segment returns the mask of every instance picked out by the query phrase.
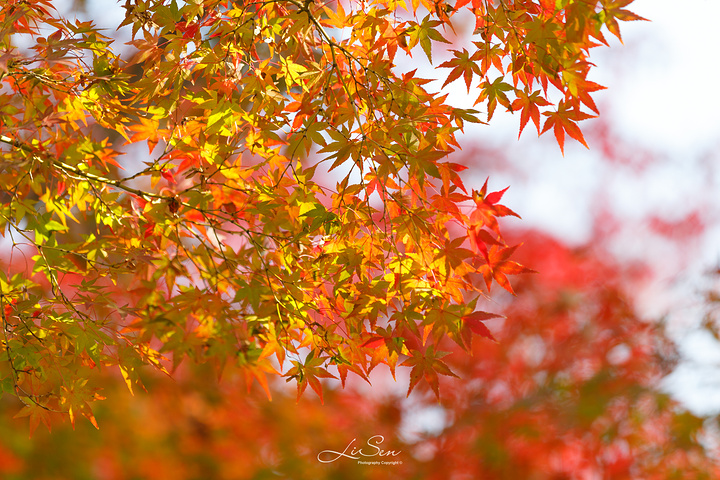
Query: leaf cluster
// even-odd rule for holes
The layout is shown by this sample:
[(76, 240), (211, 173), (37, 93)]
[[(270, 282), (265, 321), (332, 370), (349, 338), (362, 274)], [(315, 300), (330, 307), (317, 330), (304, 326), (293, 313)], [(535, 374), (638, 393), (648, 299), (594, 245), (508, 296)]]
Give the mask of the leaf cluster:
[[(522, 111), (521, 129), (531, 118), (539, 130), (540, 107), (551, 106), (549, 84), (564, 94), (554, 111), (543, 111), (562, 148), (564, 132), (583, 142), (575, 122), (587, 117), (580, 105), (596, 110), (588, 94), (600, 87), (586, 80), (593, 39), (603, 42), (602, 24), (617, 34), (617, 21), (637, 18), (621, 8), (628, 2), (458, 2), (453, 6), (430, 0), (315, 3), (311, 1), (141, 0), (126, 3), (122, 24), (132, 38), (121, 50), (91, 22), (62, 18), (49, 0), (12, 0), (0, 7), (0, 232), (11, 244), (0, 279), (3, 389), (22, 398), (33, 427), (46, 421), (45, 411), (93, 417), (89, 404), (100, 396), (90, 380), (94, 368), (116, 367), (132, 392), (144, 364), (169, 373), (184, 361), (237, 366), (269, 393), (267, 374), (297, 381), (299, 396), (309, 384), (322, 398), (322, 379), (354, 374), (364, 379), (381, 363), (394, 370), (404, 360), (412, 369), (411, 391), (422, 376), (439, 395), (437, 374), (452, 376), (438, 348), (445, 337), (469, 350), (473, 334), (491, 337), (482, 321), (494, 315), (481, 312), (493, 281), (512, 293), (506, 275), (530, 271), (509, 259), (516, 249), (505, 244), (496, 217), (516, 214), (498, 203), (503, 192), (467, 192), (459, 173), (466, 168), (446, 158), (459, 147), (455, 136), (466, 124), (481, 121), (477, 110), (452, 107), (415, 72), (397, 72), (396, 55), (420, 47), (430, 60), (434, 43), (444, 43), (458, 11), (469, 8), (477, 22), (474, 52), (456, 52), (446, 84), (462, 74), (469, 88), (474, 75), (482, 78), (479, 102), (486, 102), (489, 120), (497, 104)], [(487, 75), (491, 66), (502, 74), (491, 82)]]

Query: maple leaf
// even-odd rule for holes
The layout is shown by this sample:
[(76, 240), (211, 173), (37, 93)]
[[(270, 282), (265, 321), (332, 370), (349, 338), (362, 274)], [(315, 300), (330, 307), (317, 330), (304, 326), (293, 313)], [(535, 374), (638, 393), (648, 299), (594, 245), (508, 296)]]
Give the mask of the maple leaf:
[(447, 352), (436, 352), (433, 345), (429, 345), (425, 352), (413, 351), (413, 356), (405, 360), (403, 366), (411, 366), (409, 387), (407, 394), (408, 397), (420, 380), (424, 378), (427, 383), (429, 384), (438, 400), (440, 399), (438, 374), (454, 377), (458, 378), (441, 359), (449, 353)]
[(260, 361), (275, 354), (280, 365), (284, 364), (286, 352), (286, 347), (281, 342), (282, 337), (277, 334), (274, 325), (270, 323), (268, 334), (263, 335), (264, 345), (261, 353), (258, 359)]
[(567, 102), (561, 101), (556, 112), (543, 112), (548, 117), (544, 124), (542, 134), (552, 128), (560, 148), (564, 156), (564, 141), (566, 133), (586, 147), (589, 148), (579, 127), (576, 122), (590, 118), (594, 116), (581, 112), (578, 108), (569, 109)]
[(469, 218), (469, 226), (473, 228), (486, 226), (492, 230), (499, 235), (499, 226), (497, 221), (497, 217), (508, 216), (514, 216), (520, 218), (517, 214), (505, 206), (498, 203), (509, 187), (496, 192), (487, 193), (488, 178), (485, 182), (480, 191), (473, 190), (472, 194), (476, 207), (471, 214)]
[(86, 417), (96, 429), (100, 429), (98, 425), (89, 402), (104, 398), (97, 395), (96, 389), (92, 389), (87, 386), (88, 380), (80, 378), (75, 380), (74, 384), (69, 387), (61, 387), (63, 393), (61, 399), (61, 403), (66, 406), (73, 429), (75, 426), (75, 418), (78, 412)]
[(619, 19), (623, 21), (646, 21), (648, 20), (638, 15), (623, 8), (631, 3), (634, 0), (617, 0), (615, 1), (604, 1), (602, 10), (599, 14), (599, 18), (606, 23), (605, 24), (610, 31), (614, 35), (622, 42), (622, 38), (617, 20)]
[(129, 138), (129, 142), (147, 141), (149, 153), (152, 153), (159, 141), (163, 140), (169, 132), (167, 130), (159, 128), (159, 120), (155, 118), (140, 117), (139, 122), (129, 126), (128, 129), (134, 134)]
[(503, 317), (500, 315), (481, 311), (477, 311), (462, 317), (463, 325), (474, 333), (494, 341), (496, 341), (491, 332), (483, 322), (490, 319)]
[(503, 76), (500, 76), (491, 83), (487, 80), (480, 85), (481, 93), (473, 105), (476, 105), (486, 100), (488, 101), (488, 114), (487, 119), (489, 122), (492, 118), (497, 105), (499, 103), (509, 109), (511, 105), (509, 100), (505, 92), (514, 90), (512, 86), (506, 83)]
[(442, 68), (453, 68), (443, 84), (441, 88), (445, 88), (444, 87), (458, 78), (462, 75), (465, 81), (468, 93), (470, 92), (470, 88), (472, 81), (473, 74), (480, 76), (482, 75), (480, 68), (476, 61), (470, 57), (469, 52), (463, 48), (462, 52), (458, 51), (453, 52), (456, 58), (445, 62), (438, 66)]
[(588, 81), (587, 77), (590, 67), (589, 62), (580, 62), (571, 67), (564, 69), (562, 73), (562, 78), (570, 97), (575, 97), (596, 113), (599, 114), (599, 111), (594, 101), (590, 95), (591, 91), (592, 92), (607, 88), (594, 82)]
[(445, 43), (451, 43), (444, 38), (436, 28), (437, 27), (443, 24), (443, 22), (439, 20), (433, 20), (431, 14), (428, 14), (422, 21), (405, 31), (410, 37), (409, 46), (410, 49), (419, 43), (430, 63), (432, 64), (432, 41), (435, 41)]
[(491, 285), (493, 280), (511, 294), (515, 294), (509, 281), (505, 275), (515, 275), (525, 273), (536, 273), (535, 271), (516, 262), (509, 259), (520, 245), (509, 247), (494, 245), (489, 248), (487, 263), (479, 267), (479, 271), (483, 275), (488, 291), (490, 291)]
[(540, 0), (540, 4), (542, 8), (544, 15), (549, 17), (550, 16), (554, 13), (556, 6), (556, 2), (553, 0)]
[(521, 119), (518, 137), (519, 139), (529, 119), (532, 119), (536, 127), (538, 134), (540, 134), (540, 112), (538, 106), (546, 106), (550, 103), (539, 95), (542, 93), (538, 90), (529, 95), (525, 92), (522, 91), (518, 92), (518, 98), (512, 102), (512, 110), (515, 111), (521, 110)]
[(29, 436), (32, 437), (33, 433), (41, 423), (45, 425), (48, 431), (51, 431), (51, 417), (49, 408), (43, 405), (31, 401), (31, 402), (25, 405), (13, 418), (29, 417)]
[(323, 367), (324, 359), (314, 357), (314, 349), (306, 358), (304, 364), (293, 360), (294, 367), (287, 372), (288, 379), (297, 378), (297, 402), (309, 384), (319, 397), (322, 404), (324, 402), (322, 386), (318, 378), (329, 378), (336, 379), (338, 378), (331, 374)]
[(366, 348), (374, 349), (380, 346), (385, 344), (385, 337), (384, 337), (380, 335), (373, 335), (373, 336), (362, 344), (361, 347)]
[(267, 380), (267, 373), (278, 375), (280, 373), (267, 361), (259, 361), (253, 365), (244, 365), (245, 379), (247, 384), (248, 392), (249, 392), (254, 380), (258, 382), (265, 392), (269, 400), (272, 400), (271, 392)]
[(365, 362), (352, 358), (356, 361), (348, 361), (343, 356), (339, 355), (333, 358), (333, 361), (338, 370), (342, 386), (345, 387), (348, 373), (351, 372), (355, 374), (369, 384), (371, 384), (364, 368)]

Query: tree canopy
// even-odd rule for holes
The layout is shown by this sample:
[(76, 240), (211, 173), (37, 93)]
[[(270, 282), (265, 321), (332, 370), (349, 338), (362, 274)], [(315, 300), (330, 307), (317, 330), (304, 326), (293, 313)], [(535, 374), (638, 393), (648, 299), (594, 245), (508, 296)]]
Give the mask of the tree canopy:
[[(520, 133), (531, 120), (538, 134), (552, 131), (562, 150), (566, 135), (586, 145), (577, 123), (599, 112), (591, 96), (602, 87), (590, 80), (590, 49), (605, 43), (608, 32), (620, 39), (618, 21), (642, 19), (625, 9), (631, 0), (401, 1), (313, 1), (127, 0), (119, 26), (131, 39), (121, 46), (91, 22), (62, 17), (50, 0), (9, 0), (0, 8), (0, 229), (9, 252), (0, 271), (0, 311), (2, 322), (1, 391), (20, 397), (32, 428), (48, 422), (52, 411), (95, 420), (89, 404), (102, 396), (92, 373), (99, 368), (117, 368), (132, 392), (143, 365), (170, 373), (184, 361), (237, 369), (271, 395), (267, 376), (277, 374), (297, 384), (298, 398), (309, 386), (323, 399), (322, 379), (339, 378), (344, 385), (349, 372), (365, 380), (378, 365), (410, 367), (409, 392), (425, 382), (439, 398), (439, 376), (455, 377), (447, 360), (446, 338), (465, 351), (494, 338), (484, 322), (502, 314), (487, 306), (493, 284), (513, 293), (508, 276), (532, 271), (514, 260), (518, 245), (506, 243), (498, 219), (517, 214), (500, 203), (505, 190), (466, 187), (460, 174), (466, 167), (449, 159), (466, 124), (490, 121), (498, 107), (519, 113)], [(461, 77), (468, 92), (478, 96), (472, 109), (450, 105), (443, 90)], [(408, 59), (433, 63), (440, 92), (415, 70), (402, 70)]]

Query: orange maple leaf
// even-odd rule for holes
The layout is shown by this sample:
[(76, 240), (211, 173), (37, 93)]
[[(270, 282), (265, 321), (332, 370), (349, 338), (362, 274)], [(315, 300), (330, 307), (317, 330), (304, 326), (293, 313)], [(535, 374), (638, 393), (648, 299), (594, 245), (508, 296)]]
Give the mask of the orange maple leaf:
[(506, 247), (495, 245), (491, 246), (488, 255), (487, 263), (478, 269), (482, 274), (489, 292), (493, 280), (511, 294), (515, 294), (509, 281), (506, 275), (513, 275), (525, 273), (536, 273), (535, 271), (509, 259), (515, 251), (520, 246), (519, 244), (511, 247)]

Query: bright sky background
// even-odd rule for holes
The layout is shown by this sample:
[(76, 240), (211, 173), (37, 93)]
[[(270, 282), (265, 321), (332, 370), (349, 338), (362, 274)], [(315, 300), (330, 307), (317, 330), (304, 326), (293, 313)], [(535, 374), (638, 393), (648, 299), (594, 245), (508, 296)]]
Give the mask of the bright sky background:
[(671, 319), (676, 322), (676, 331), (685, 360), (667, 382), (668, 388), (692, 409), (702, 414), (720, 411), (720, 345), (710, 335), (687, 329), (691, 324), (699, 322), (703, 313), (692, 294), (704, 285), (702, 274), (720, 263), (720, 126), (716, 113), (720, 107), (720, 94), (717, 89), (720, 67), (717, 62), (720, 40), (715, 22), (720, 14), (720, 2), (709, 0), (636, 0), (632, 10), (652, 20), (651, 24), (628, 25), (625, 36), (627, 48), (614, 60), (599, 66), (611, 65), (605, 72), (607, 85), (613, 89), (612, 121), (631, 143), (649, 147), (667, 157), (654, 175), (647, 178), (652, 195), (646, 196), (640, 187), (633, 195), (631, 184), (626, 186), (626, 201), (647, 202), (662, 214), (697, 208), (704, 213), (708, 229), (703, 239), (682, 246), (678, 253), (685, 253), (695, 261), (688, 264), (685, 271), (665, 272), (669, 281), (655, 289), (649, 300), (668, 310)]

